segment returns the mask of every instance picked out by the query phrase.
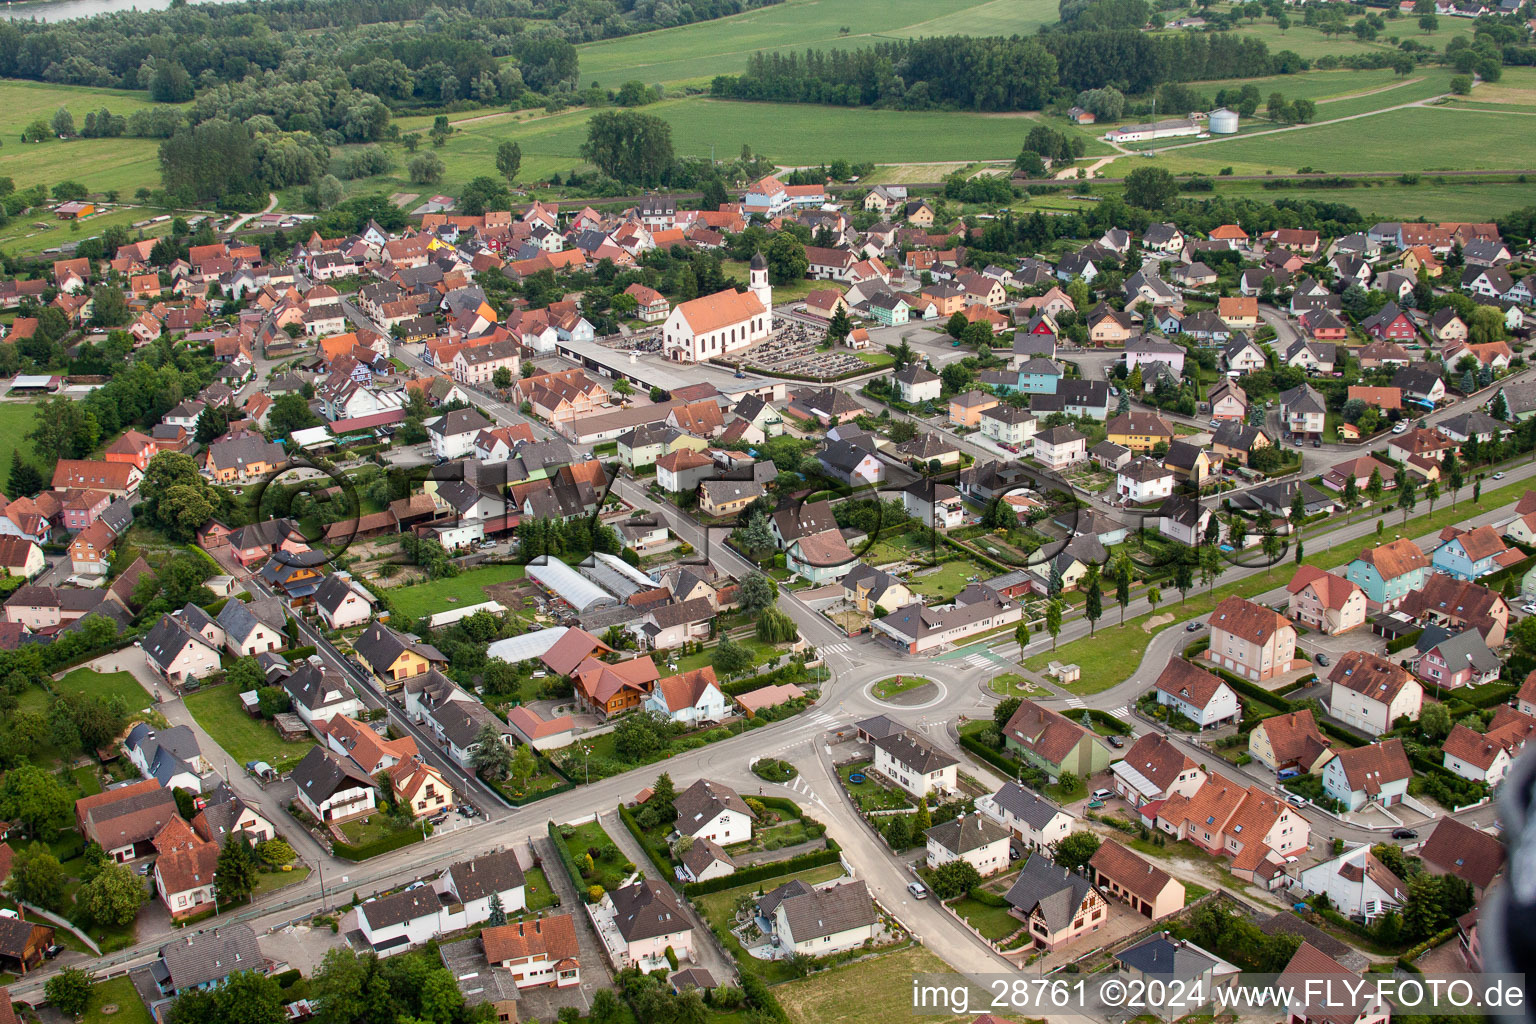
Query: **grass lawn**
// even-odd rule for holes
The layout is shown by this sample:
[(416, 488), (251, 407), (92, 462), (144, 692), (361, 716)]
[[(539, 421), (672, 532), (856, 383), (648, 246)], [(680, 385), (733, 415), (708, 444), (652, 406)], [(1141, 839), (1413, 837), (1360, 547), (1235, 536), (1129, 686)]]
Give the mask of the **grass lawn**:
[(557, 897), (542, 868), (535, 867), (524, 871), (525, 882), (526, 906), (524, 914), (534, 913), (554, 905)]
[[(82, 1024), (153, 1024), (153, 1019), (139, 997), (131, 980), (125, 975), (108, 981), (100, 982), (93, 986), (90, 1004), (82, 1020)], [(109, 1007), (114, 1009), (110, 1014), (103, 1011)]]
[[(360, 846), (376, 842), (404, 830), (392, 828), (387, 815), (379, 811), (365, 818), (353, 819), (338, 826), (351, 845)], [(419, 831), (421, 825), (413, 824), (408, 828)]]
[(625, 869), (626, 857), (599, 823), (594, 821), (576, 827), (572, 835), (564, 840), (579, 869), (584, 867), (585, 859), (593, 849), (599, 852), (592, 854), (594, 868), (592, 874), (579, 880), (578, 889), (599, 883), (607, 892), (618, 888), (631, 873)]
[(986, 937), (995, 941), (999, 941), (1012, 935), (1024, 926), (1020, 920), (1010, 914), (1008, 907), (992, 907), (967, 897), (950, 905), (963, 918)]
[(903, 675), (894, 677), (881, 681), (874, 686), (873, 693), (877, 698), (885, 699), (929, 684), (931, 680), (924, 676), (914, 675)]
[[(912, 1014), (912, 979), (916, 974), (949, 972), (953, 969), (925, 948), (913, 946), (876, 958), (818, 973), (808, 978), (774, 988), (774, 994), (795, 1024), (862, 1024), (866, 1022), (894, 1020)], [(924, 1021), (967, 1020), (971, 1017), (924, 1016)]]
[(522, 565), (493, 565), (470, 570), (457, 576), (403, 587), (390, 588), (386, 592), (395, 611), (408, 623), (427, 615), (476, 604), (489, 600), (483, 587), (524, 578), (527, 572)]
[(0, 406), (0, 438), (6, 438), (0, 445), (0, 468), (6, 475), (6, 490), (9, 491), (9, 470), (13, 452), (20, 450), (24, 460), (33, 464), (43, 475), (45, 481), (52, 478), (53, 465), (38, 462), (33, 446), (28, 436), (36, 425), (36, 410), (33, 403), (3, 402)]
[(594, 80), (610, 89), (632, 78), (648, 83), (707, 82), (712, 76), (743, 70), (751, 54), (770, 50), (843, 49), (865, 48), (885, 39), (943, 35), (992, 35), (1033, 34), (1037, 26), (1058, 20), (1057, 8), (1047, 0), (885, 0), (843, 0), (835, 5), (812, 0), (791, 1), (712, 21), (578, 46), (582, 81)]
[[(1026, 659), (1025, 667), (1041, 672), (1051, 660), (1078, 664), (1082, 672), (1080, 680), (1065, 687), (1078, 696), (1097, 693), (1118, 684), (1133, 671), (1139, 662), (1142, 651), (1152, 636), (1141, 628), (1151, 613), (1128, 620), (1123, 628), (1115, 625), (1101, 626), (1096, 635), (1072, 641), (1054, 651), (1046, 651)], [(1386, 512), (1385, 541), (1398, 533), (1408, 538), (1430, 533), (1517, 500), (1529, 487), (1525, 481), (1494, 489), (1485, 489), (1480, 503), (1470, 502), (1470, 488), (1463, 488), (1464, 499), (1453, 507), (1441, 501), (1434, 512), (1411, 517), (1405, 527), (1400, 513)], [(1164, 604), (1156, 614), (1172, 614), (1176, 623), (1208, 614), (1228, 596), (1253, 597), (1284, 584), (1289, 578), (1288, 565), (1276, 565), (1274, 573), (1261, 573), (1214, 588), (1214, 593), (1193, 590), (1182, 604), (1173, 599)], [(1374, 532), (1365, 538), (1320, 549), (1316, 538), (1304, 538), (1308, 551), (1307, 562), (1325, 570), (1351, 562), (1361, 550), (1379, 544)]]
[[(59, 695), (81, 693), (88, 697), (112, 698), (121, 697), (130, 712), (150, 706), (152, 698), (130, 671), (99, 673), (87, 668), (79, 668), (55, 681), (54, 686)], [(19, 707), (42, 711), (49, 696), (39, 689), (30, 689), (19, 699)]]
[(951, 599), (963, 589), (973, 577), (982, 577), (985, 572), (979, 565), (966, 558), (944, 562), (936, 571), (910, 575), (908, 586), (913, 592), (929, 600), (930, 604)]
[[(87, 169), (111, 168), (93, 178), (86, 169), (78, 172), (78, 179), (94, 192), (116, 188), (128, 195), (139, 186), (159, 187), (159, 171), (152, 140), (122, 139), (74, 140), (60, 144), (61, 148), (27, 146), (21, 152), (35, 158), (43, 173), (64, 174), (75, 170), (77, 160)], [(158, 236), (168, 233), (170, 222), (164, 222), (142, 229), (133, 229), (132, 224), (169, 212), (158, 208), (134, 206), (112, 209), (80, 221), (58, 221), (45, 209), (26, 217), (18, 217), (0, 229), (0, 251), (17, 256), (34, 256), (66, 242), (98, 235), (111, 226), (120, 225), (129, 229), (131, 235)], [(142, 146), (149, 146), (145, 159), (126, 160), (121, 169), (102, 157), (105, 149), (121, 143), (125, 155), (134, 154)], [(0, 155), (0, 169), (15, 176), (19, 184), (30, 183), (21, 175), (41, 173), (29, 166), (21, 166)]]
[(1211, 890), (1196, 883), (1180, 880), (1185, 887), (1186, 895), (1185, 904), (1187, 905), (1208, 894)]
[(237, 763), (229, 768), (238, 771), (247, 761), (264, 760), (281, 772), (295, 765), (314, 744), (309, 741), (287, 741), (281, 738), (273, 725), (265, 721), (249, 717), (242, 708), (235, 687), (220, 685), (189, 694), (184, 699), (188, 709), (196, 720)]
[(1027, 681), (1020, 673), (1002, 673), (990, 680), (989, 685), (993, 692), (1004, 697), (1011, 696), (1032, 697), (1049, 695), (1050, 690)]
[(303, 881), (310, 875), (311, 869), (305, 865), (294, 863), (291, 871), (263, 871), (258, 873), (256, 885), (252, 895), (253, 900), (273, 891), (293, 885)]
[(850, 775), (867, 771), (870, 766), (869, 762), (859, 762), (844, 767), (839, 771), (840, 780), (862, 810), (879, 810), (912, 807), (912, 803), (904, 792), (894, 788), (886, 788), (866, 776), (861, 782), (850, 782)]

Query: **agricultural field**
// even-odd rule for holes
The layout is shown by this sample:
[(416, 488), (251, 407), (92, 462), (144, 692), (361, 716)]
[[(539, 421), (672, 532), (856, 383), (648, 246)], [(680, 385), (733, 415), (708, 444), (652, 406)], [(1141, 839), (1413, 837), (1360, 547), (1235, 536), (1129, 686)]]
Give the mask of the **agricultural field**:
[(705, 84), (714, 76), (742, 71), (752, 53), (782, 49), (862, 48), (883, 40), (923, 36), (1032, 34), (1040, 25), (1057, 20), (1058, 8), (1052, 0), (839, 0), (789, 0), (783, 3), (722, 19), (611, 40), (583, 44), (577, 48), (582, 80), (613, 88), (628, 80), (667, 85)]
[[(1258, 135), (1169, 147), (1158, 150), (1157, 164), (1175, 171), (1214, 174), (1229, 166), (1235, 174), (1288, 174), (1304, 166), (1331, 172), (1383, 171), (1384, 154), (1392, 153), (1390, 170), (1399, 172), (1523, 168), (1536, 161), (1536, 124), (1529, 115), (1513, 112), (1459, 110), (1449, 106), (1422, 106), (1329, 124), (1297, 127)], [(1468, 147), (1468, 131), (1474, 133), (1477, 145)], [(1403, 146), (1403, 139), (1415, 140), (1412, 146)]]

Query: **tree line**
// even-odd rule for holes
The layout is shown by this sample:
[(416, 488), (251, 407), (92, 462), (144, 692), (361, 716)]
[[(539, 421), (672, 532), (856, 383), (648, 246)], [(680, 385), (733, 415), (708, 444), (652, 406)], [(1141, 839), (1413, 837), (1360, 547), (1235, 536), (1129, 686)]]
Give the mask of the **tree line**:
[(1037, 37), (937, 37), (879, 43), (870, 49), (761, 53), (750, 56), (743, 74), (718, 76), (712, 81), (711, 94), (722, 98), (907, 109), (965, 109), (989, 111), (1039, 109), (1055, 99), (1069, 98), (1081, 91), (1113, 87), (1122, 92), (1143, 93), (1163, 83), (1209, 79), (1258, 77), (1303, 68), (1300, 59), (1288, 54), (1271, 55), (1264, 41), (1225, 34), (1149, 35), (1131, 28), (1041, 34)]

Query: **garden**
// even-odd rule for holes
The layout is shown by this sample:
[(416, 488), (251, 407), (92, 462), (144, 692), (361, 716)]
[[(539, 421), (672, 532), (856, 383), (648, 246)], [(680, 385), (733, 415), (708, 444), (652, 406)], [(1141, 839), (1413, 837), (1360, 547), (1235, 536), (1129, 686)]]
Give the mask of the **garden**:
[(909, 796), (901, 789), (880, 784), (871, 773), (871, 761), (858, 761), (838, 768), (839, 778), (858, 808), (863, 812), (903, 809), (911, 808), (913, 804)]
[(599, 822), (593, 821), (578, 825), (562, 825), (555, 829), (558, 849), (572, 874), (572, 879), (578, 890), (584, 891), (589, 902), (599, 902), (605, 892), (610, 892), (623, 886), (637, 871), (636, 865), (625, 858), (619, 848)]
[(237, 686), (226, 684), (204, 688), (184, 696), (184, 704), (197, 722), (231, 758), (243, 765), (251, 761), (265, 761), (281, 774), (298, 764), (314, 744), (311, 740), (291, 741), (283, 739), (271, 723), (248, 715), (240, 701)]
[(753, 762), (752, 767), (754, 774), (768, 782), (780, 784), (790, 781), (798, 775), (798, 771), (793, 764), (785, 760), (776, 758), (761, 758)]

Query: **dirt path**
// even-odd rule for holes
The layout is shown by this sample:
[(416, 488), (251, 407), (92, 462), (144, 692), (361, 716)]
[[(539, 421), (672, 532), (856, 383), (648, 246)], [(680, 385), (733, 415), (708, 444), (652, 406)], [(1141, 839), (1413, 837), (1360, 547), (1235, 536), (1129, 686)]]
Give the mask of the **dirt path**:
[(1405, 79), (1401, 81), (1391, 83), (1368, 90), (1344, 94), (1326, 99), (1322, 99), (1315, 101), (1319, 106), (1348, 99), (1355, 99), (1377, 94), (1399, 88), (1422, 81), (1422, 77)]

